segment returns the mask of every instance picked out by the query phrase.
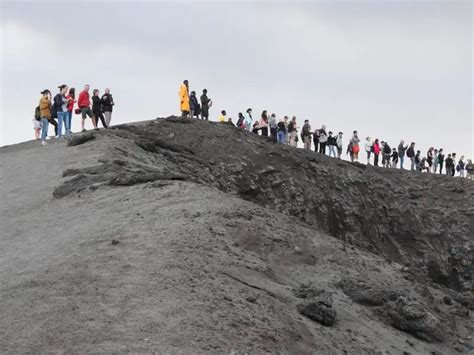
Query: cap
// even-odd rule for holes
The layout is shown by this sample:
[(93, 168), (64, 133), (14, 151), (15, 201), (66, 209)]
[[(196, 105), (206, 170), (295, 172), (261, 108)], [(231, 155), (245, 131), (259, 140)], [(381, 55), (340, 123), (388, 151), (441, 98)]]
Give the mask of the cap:
[(47, 89), (44, 90), (40, 93), (43, 95), (47, 93), (52, 93)]

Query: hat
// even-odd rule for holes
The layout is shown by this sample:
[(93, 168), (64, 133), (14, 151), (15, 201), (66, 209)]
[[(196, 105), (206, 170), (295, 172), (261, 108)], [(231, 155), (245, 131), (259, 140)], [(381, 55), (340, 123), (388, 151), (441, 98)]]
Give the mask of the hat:
[(40, 93), (43, 95), (47, 93), (51, 94), (51, 92), (47, 89), (44, 90)]

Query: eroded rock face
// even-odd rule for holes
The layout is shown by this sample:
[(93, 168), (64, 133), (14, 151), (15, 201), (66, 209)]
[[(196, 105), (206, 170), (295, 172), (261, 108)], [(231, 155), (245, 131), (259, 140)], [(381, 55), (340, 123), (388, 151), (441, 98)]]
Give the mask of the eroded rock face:
[[(172, 117), (135, 125), (122, 125), (106, 132), (94, 133), (100, 140), (100, 133), (113, 139), (113, 146), (98, 166), (65, 172), (65, 176), (72, 178), (63, 182), (54, 192), (54, 197), (63, 197), (92, 187), (130, 185), (161, 180), (186, 180), (216, 187), (226, 192), (235, 193), (245, 199), (295, 217), (335, 237), (393, 261), (409, 264), (434, 281), (457, 290), (472, 288), (472, 245), (474, 210), (472, 203), (474, 195), (474, 183), (465, 179), (451, 178), (444, 176), (378, 168), (345, 162), (315, 153), (274, 143), (270, 140), (228, 125)], [(82, 144), (91, 137), (78, 136), (77, 143)]]

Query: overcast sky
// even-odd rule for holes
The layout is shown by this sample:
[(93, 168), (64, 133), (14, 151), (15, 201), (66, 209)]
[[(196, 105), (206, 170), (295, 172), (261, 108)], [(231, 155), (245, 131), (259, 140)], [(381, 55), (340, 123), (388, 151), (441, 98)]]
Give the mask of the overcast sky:
[[(250, 106), (258, 116), (263, 109), (282, 115), (296, 115), (300, 123), (307, 118), (314, 128), (325, 123), (330, 130), (345, 132), (346, 139), (355, 128), (361, 135), (386, 140), (394, 146), (402, 139), (416, 142), (424, 154), (431, 145), (473, 157), (472, 70), (472, 25), (473, 7), (470, 1), (429, 2), (425, 1), (360, 1), (296, 3), (231, 3), (106, 1), (94, 2), (26, 2), (2, 0), (1, 5), (1, 145), (33, 139), (32, 117), (42, 89), (48, 88), (55, 94), (58, 85), (64, 83), (77, 89), (88, 83), (94, 88), (110, 87), (116, 102), (113, 123), (139, 121), (179, 113), (178, 90), (182, 80), (189, 79), (191, 89), (199, 93), (206, 87), (214, 103), (210, 116), (214, 121), (223, 108), (233, 117)], [(79, 116), (73, 116), (73, 131), (79, 130)]]

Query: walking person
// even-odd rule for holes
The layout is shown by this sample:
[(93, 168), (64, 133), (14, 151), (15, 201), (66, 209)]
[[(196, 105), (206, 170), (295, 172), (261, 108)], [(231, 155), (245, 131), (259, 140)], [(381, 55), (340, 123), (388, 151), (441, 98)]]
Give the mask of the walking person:
[[(284, 119), (280, 119), (280, 120), (277, 125), (277, 142), (279, 143), (286, 144), (286, 138), (287, 128)], [(286, 115), (285, 118), (287, 118)]]
[(95, 117), (91, 109), (90, 97), (89, 92), (90, 86), (85, 84), (83, 92), (82, 90), (80, 94), (79, 93), (78, 101), (78, 105), (80, 112), (82, 115), (81, 128), (82, 132), (86, 132), (85, 125), (85, 121), (87, 117), (91, 118), (92, 122), (94, 128), (97, 129), (97, 125), (96, 122)]
[(107, 129), (108, 127), (106, 123), (106, 121), (102, 111), (102, 102), (100, 97), (99, 96), (99, 92), (98, 88), (93, 90), (92, 103), (92, 111), (94, 115), (95, 119), (96, 130), (97, 128), (98, 130), (98, 122), (100, 118), (100, 120), (104, 128)]
[(39, 107), (41, 120), (41, 144), (43, 147), (47, 144), (46, 140), (48, 132), (48, 128), (51, 116), (51, 92), (46, 89), (41, 92), (42, 96), (39, 103)]
[(341, 159), (342, 152), (343, 148), (343, 132), (339, 132), (337, 138), (336, 137), (337, 154), (337, 158), (340, 159)]
[(334, 136), (332, 131), (329, 131), (328, 134), (328, 139), (327, 144), (329, 151), (329, 156), (332, 157), (336, 158), (336, 154), (337, 138)]
[(289, 143), (290, 146), (295, 147), (297, 146), (297, 127), (296, 118), (294, 115), (288, 125)]
[(311, 131), (311, 127), (309, 123), (309, 120), (305, 120), (302, 129), (302, 138), (304, 145), (304, 149), (310, 150), (311, 148), (311, 137), (312, 133)]
[(268, 137), (268, 120), (267, 111), (265, 110), (263, 111), (262, 112), (261, 117), (259, 122), (259, 126), (261, 131), (261, 135), (267, 137)]
[(68, 125), (67, 112), (69, 100), (65, 97), (68, 90), (67, 85), (61, 85), (57, 88), (59, 89), (59, 93), (55, 95), (54, 100), (54, 111), (56, 112), (58, 120), (58, 124), (56, 138), (62, 138), (63, 124), (65, 128), (65, 134), (68, 135), (69, 129)]
[(201, 118), (207, 120), (209, 119), (209, 110), (212, 105), (212, 102), (210, 98), (208, 98), (207, 93), (208, 92), (207, 89), (204, 89), (202, 94), (200, 98), (201, 104)]
[(106, 88), (104, 93), (101, 98), (102, 107), (102, 111), (105, 118), (105, 121), (107, 128), (110, 127), (113, 108), (115, 104), (109, 88)]
[(404, 162), (404, 158), (407, 150), (408, 148), (408, 144), (406, 147), (404, 144), (404, 140), (401, 140), (399, 145), (398, 146), (398, 153), (400, 164), (400, 169), (403, 169)]
[(370, 137), (366, 137), (365, 150), (367, 157), (367, 165), (370, 165), (370, 161), (371, 153), (373, 149), (373, 144), (370, 139)]
[(415, 143), (413, 142), (412, 141), (409, 147), (406, 152), (406, 156), (411, 159), (411, 165), (410, 169), (411, 171), (415, 170)]
[(67, 127), (69, 127), (69, 131), (65, 133), (69, 136), (73, 135), (72, 134), (72, 115), (75, 102), (76, 104), (75, 95), (75, 88), (70, 88), (67, 96), (66, 97), (68, 100), (67, 115), (66, 120), (67, 118), (68, 123)]
[(381, 148), (379, 143), (379, 139), (375, 139), (374, 143), (373, 144), (374, 162), (374, 166), (378, 167), (379, 157), (379, 156), (381, 152)]
[(360, 149), (359, 144), (360, 140), (358, 136), (358, 132), (357, 131), (353, 131), (353, 135), (351, 139), (351, 146), (353, 158), (353, 161), (358, 162), (358, 157)]
[(189, 84), (188, 80), (184, 80), (182, 85), (180, 87), (179, 92), (180, 104), (180, 108), (182, 115), (182, 117), (188, 117), (190, 111), (189, 92)]

